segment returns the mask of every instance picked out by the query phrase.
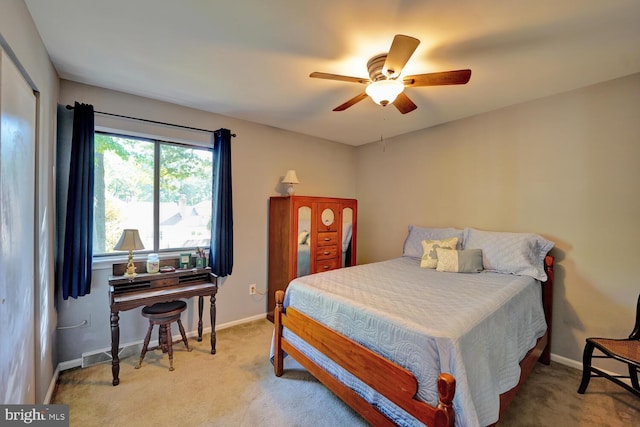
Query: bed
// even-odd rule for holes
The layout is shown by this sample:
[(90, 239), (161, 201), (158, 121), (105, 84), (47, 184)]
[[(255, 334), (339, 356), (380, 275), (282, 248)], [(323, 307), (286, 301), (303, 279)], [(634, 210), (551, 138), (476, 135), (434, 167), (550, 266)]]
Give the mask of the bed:
[(473, 229), (437, 229), (410, 226), (402, 257), (390, 260), (316, 274), (293, 280), (287, 288), (287, 293), (277, 292), (274, 320), (273, 362), (276, 376), (284, 375), (284, 356), (291, 356), (373, 425), (484, 426), (494, 424), (538, 361), (549, 364), (553, 273), (553, 258), (547, 254), (554, 244), (535, 234), (487, 232)]

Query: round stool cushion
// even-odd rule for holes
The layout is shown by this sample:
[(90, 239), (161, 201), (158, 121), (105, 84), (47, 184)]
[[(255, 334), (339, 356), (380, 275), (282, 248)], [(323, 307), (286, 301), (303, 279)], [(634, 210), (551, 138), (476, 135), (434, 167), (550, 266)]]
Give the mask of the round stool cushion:
[(176, 301), (157, 303), (150, 306), (145, 306), (142, 310), (143, 314), (151, 315), (155, 315), (162, 314), (170, 312), (177, 310), (181, 311), (187, 308), (187, 302), (180, 300), (176, 300)]

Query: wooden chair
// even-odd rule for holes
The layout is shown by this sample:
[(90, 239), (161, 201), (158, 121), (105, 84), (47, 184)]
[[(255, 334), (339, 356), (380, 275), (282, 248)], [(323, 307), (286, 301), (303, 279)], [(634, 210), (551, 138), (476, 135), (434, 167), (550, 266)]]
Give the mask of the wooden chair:
[(148, 350), (148, 346), (154, 325), (159, 325), (159, 333), (158, 348), (162, 349), (163, 353), (168, 353), (170, 366), (169, 370), (173, 372), (173, 353), (171, 327), (170, 324), (176, 320), (184, 343), (188, 351), (191, 351), (187, 340), (185, 331), (180, 319), (181, 313), (186, 309), (187, 305), (184, 301), (179, 300), (169, 302), (157, 303), (150, 306), (145, 306), (142, 310), (142, 315), (149, 319), (150, 324), (144, 342), (139, 362), (135, 368), (139, 369)]
[[(640, 398), (640, 387), (638, 379), (638, 373), (640, 369), (640, 296), (639, 294), (636, 312), (636, 318), (634, 330), (627, 339), (593, 338), (587, 338), (583, 356), (583, 374), (581, 383), (577, 393), (584, 394), (590, 381), (591, 377), (602, 377), (608, 379), (624, 388)], [(611, 358), (621, 362), (627, 364), (629, 375), (612, 375), (592, 366), (592, 358)], [(594, 349), (598, 349), (603, 355), (593, 356)], [(620, 378), (630, 379), (631, 386), (619, 379)]]

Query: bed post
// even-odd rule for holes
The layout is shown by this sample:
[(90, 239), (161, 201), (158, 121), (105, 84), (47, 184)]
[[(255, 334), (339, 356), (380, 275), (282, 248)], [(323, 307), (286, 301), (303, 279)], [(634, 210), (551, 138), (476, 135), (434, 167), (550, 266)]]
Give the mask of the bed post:
[(552, 324), (553, 297), (554, 281), (554, 257), (550, 255), (547, 255), (544, 260), (544, 268), (548, 277), (546, 282), (542, 285), (543, 299), (543, 307), (547, 324), (547, 343), (539, 359), (541, 363), (549, 365), (551, 360), (550, 356), (551, 352)]
[(275, 301), (276, 303), (274, 311), (274, 359), (273, 363), (274, 367), (274, 372), (277, 377), (283, 376), (283, 360), (284, 356), (282, 348), (282, 320), (283, 310), (284, 292), (281, 290), (277, 290), (275, 294)]
[(456, 384), (455, 379), (453, 376), (447, 373), (441, 373), (438, 378), (437, 385), (439, 400), (437, 408), (445, 411), (448, 416), (448, 420), (439, 420), (439, 415), (436, 413), (437, 425), (445, 425), (449, 427), (453, 427), (455, 424), (455, 414), (452, 401), (454, 397)]

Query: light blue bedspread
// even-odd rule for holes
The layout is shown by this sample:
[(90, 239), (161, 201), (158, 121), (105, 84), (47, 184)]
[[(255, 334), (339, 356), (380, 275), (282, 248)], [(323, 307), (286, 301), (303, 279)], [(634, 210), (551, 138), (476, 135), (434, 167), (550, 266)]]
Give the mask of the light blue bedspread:
[[(285, 307), (291, 306), (410, 370), (419, 381), (418, 398), (433, 405), (437, 403), (436, 380), (440, 372), (450, 372), (456, 379), (456, 392), (454, 400), (457, 426), (486, 426), (498, 420), (499, 395), (517, 385), (520, 373), (519, 362), (546, 330), (539, 282), (529, 277), (486, 272), (475, 274), (445, 273), (419, 267), (419, 260), (405, 257), (386, 261), (336, 270), (298, 278), (291, 282), (286, 292)], [(285, 330), (286, 336), (323, 366), (401, 425), (416, 425), (416, 421), (291, 334)]]

